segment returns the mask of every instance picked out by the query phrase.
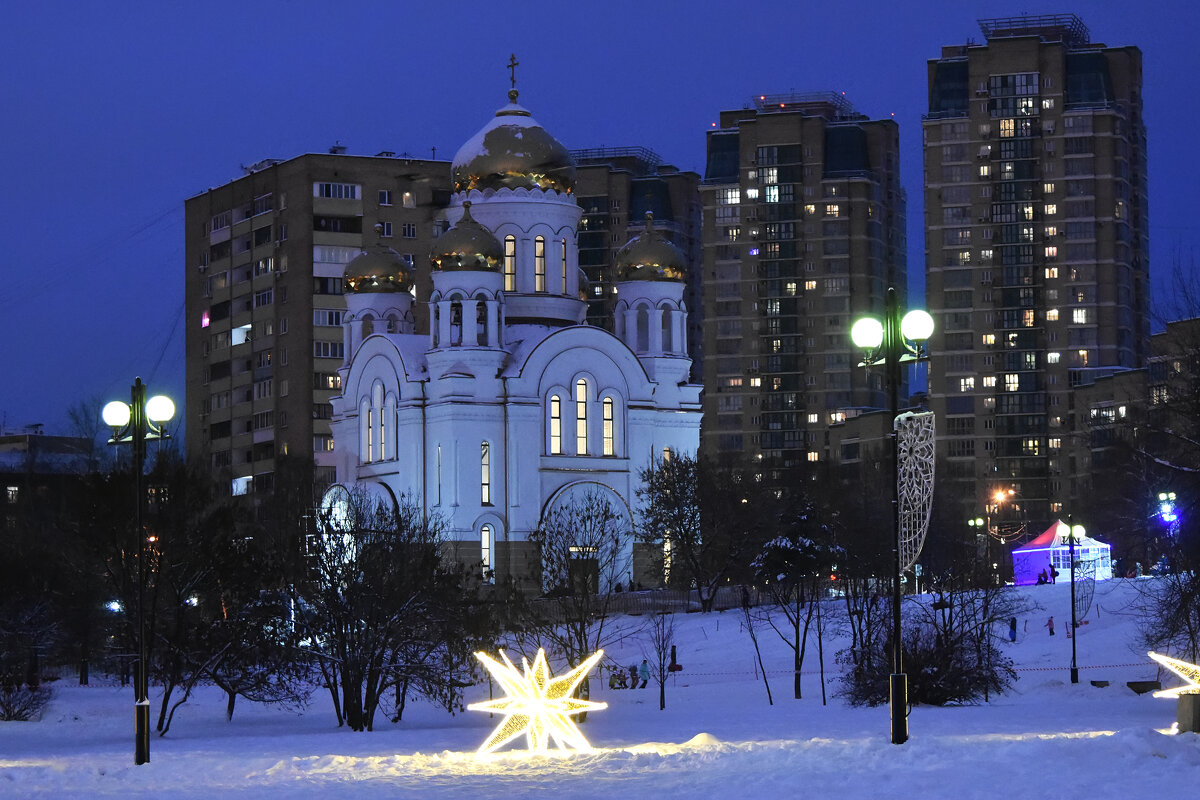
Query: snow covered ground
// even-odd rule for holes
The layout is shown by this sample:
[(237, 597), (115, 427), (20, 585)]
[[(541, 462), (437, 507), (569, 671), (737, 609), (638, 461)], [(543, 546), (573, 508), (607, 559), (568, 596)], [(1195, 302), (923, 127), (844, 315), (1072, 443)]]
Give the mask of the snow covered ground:
[[(0, 797), (251, 797), (460, 798), (545, 795), (567, 798), (811, 797), (1038, 798), (1194, 797), (1200, 774), (1200, 735), (1170, 735), (1176, 702), (1132, 693), (1125, 681), (1160, 678), (1168, 688), (1180, 682), (1158, 670), (1136, 643), (1137, 622), (1130, 613), (1134, 581), (1097, 583), (1094, 605), (1077, 638), (1080, 684), (1069, 684), (1070, 639), (1064, 635), (1070, 607), (1067, 583), (1020, 589), (1042, 608), (1020, 621), (1017, 643), (1005, 646), (1017, 664), (1019, 680), (1011, 693), (974, 706), (912, 709), (908, 744), (890, 745), (887, 708), (852, 708), (833, 696), (836, 642), (826, 648), (830, 701), (823, 706), (814, 644), (807, 657), (803, 700), (792, 700), (788, 652), (769, 630), (760, 635), (776, 702), (770, 707), (738, 612), (677, 615), (675, 637), (683, 670), (668, 686), (666, 711), (659, 711), (655, 689), (614, 691), (593, 681), (593, 698), (610, 704), (583, 725), (596, 753), (528, 760), (510, 753), (479, 760), (473, 754), (496, 722), (475, 711), (451, 716), (425, 703), (410, 704), (402, 724), (383, 723), (371, 734), (336, 729), (326, 695), (317, 694), (303, 715), (239, 702), (233, 722), (226, 723), (220, 693), (205, 690), (180, 711), (168, 736), (151, 740), (151, 764), (133, 766), (132, 691), (111, 686), (61, 686), (40, 723), (0, 723)], [(641, 661), (645, 637), (629, 639), (610, 653), (619, 665)], [(467, 694), (468, 703), (487, 698), (486, 684)], [(1052, 613), (1059, 627), (1054, 638), (1041, 626)]]

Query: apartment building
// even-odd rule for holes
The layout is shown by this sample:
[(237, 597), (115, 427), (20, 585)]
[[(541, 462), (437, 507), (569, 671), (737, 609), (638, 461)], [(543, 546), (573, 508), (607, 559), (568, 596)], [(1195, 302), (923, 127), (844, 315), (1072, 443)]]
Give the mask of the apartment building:
[[(929, 109), (924, 121), (927, 306), (937, 322), (931, 345), (930, 401), (939, 421), (939, 454), (946, 464), (937, 477), (961, 503), (963, 520), (985, 511), (1042, 526), (1077, 505), (1063, 443), (1080, 432), (1072, 415), (1073, 387), (1101, 375), (1146, 364), (1149, 335), (1148, 306), (1149, 280), (1146, 186), (1146, 134), (1142, 119), (1141, 52), (1135, 47), (1112, 47), (1092, 41), (1087, 27), (1074, 15), (1030, 16), (980, 20), (984, 41), (946, 47), (928, 63)], [(992, 499), (998, 490), (1012, 490), (1012, 500), (999, 506)]]
[(739, 453), (761, 460), (776, 480), (786, 471), (829, 458), (828, 427), (846, 419), (847, 409), (886, 406), (881, 374), (857, 367), (861, 356), (850, 342), (849, 329), (856, 316), (882, 312), (887, 287), (895, 286), (906, 296), (905, 197), (900, 186), (898, 125), (891, 119), (869, 120), (840, 93), (758, 95), (742, 109), (721, 112), (719, 124), (708, 132), (706, 169), (701, 191), (703, 206), (704, 355), (704, 416), (701, 447), (706, 453)]
[[(385, 152), (373, 157), (347, 155), (339, 146), (329, 153), (303, 155), (284, 161), (267, 160), (246, 168), (244, 176), (185, 201), (186, 445), (188, 455), (210, 464), (214, 474), (228, 480), (233, 495), (269, 490), (279, 455), (315, 456), (319, 481), (332, 481), (331, 398), (340, 393), (339, 369), (343, 361), (343, 273), (346, 264), (377, 237), (412, 263), (423, 263), (444, 223), (441, 217), (450, 195), (450, 162), (413, 159)], [(427, 298), (431, 288), (428, 269), (418, 269), (417, 293)], [(417, 318), (418, 329), (427, 331), (427, 321)]]

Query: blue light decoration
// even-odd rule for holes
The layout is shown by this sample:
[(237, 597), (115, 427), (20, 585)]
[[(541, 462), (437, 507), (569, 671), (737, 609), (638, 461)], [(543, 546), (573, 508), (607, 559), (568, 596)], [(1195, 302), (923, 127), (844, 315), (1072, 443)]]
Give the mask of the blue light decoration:
[(1158, 515), (1162, 522), (1170, 527), (1173, 534), (1179, 518), (1176, 505), (1176, 496), (1174, 492), (1162, 492), (1158, 493), (1159, 511)]

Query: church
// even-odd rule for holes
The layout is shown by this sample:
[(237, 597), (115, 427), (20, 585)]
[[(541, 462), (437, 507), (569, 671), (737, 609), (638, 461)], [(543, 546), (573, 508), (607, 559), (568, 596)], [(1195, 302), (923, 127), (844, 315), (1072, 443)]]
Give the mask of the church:
[[(537, 570), (540, 558), (529, 538), (546, 514), (588, 493), (600, 493), (632, 521), (641, 469), (671, 454), (695, 454), (699, 444), (701, 386), (689, 382), (683, 254), (656, 230), (648, 214), (644, 231), (619, 250), (615, 260), (617, 300), (611, 332), (585, 323), (587, 282), (578, 266), (577, 229), (582, 212), (573, 195), (575, 170), (569, 151), (534, 120), (513, 89), (505, 106), (457, 152), (452, 165), (453, 195), (446, 213), (450, 226), (436, 241), (429, 256), (433, 290), (429, 298), (415, 298), (413, 267), (378, 240), (345, 267), (344, 359), (341, 396), (332, 402), (337, 482), (323, 501), (326, 508), (355, 486), (391, 504), (402, 497), (445, 522), (445, 534), (460, 562), (480, 568), (481, 579), (527, 583)], [(416, 333), (414, 305), (428, 303), (429, 333)], [(629, 559), (628, 581), (647, 568)]]

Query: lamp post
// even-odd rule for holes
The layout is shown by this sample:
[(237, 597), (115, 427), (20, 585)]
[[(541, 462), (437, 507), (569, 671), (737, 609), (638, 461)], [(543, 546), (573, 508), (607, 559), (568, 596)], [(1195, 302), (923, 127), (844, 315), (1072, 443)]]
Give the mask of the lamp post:
[[(997, 522), (994, 533), (992, 523), (992, 504), (985, 507), (985, 518), (976, 517), (967, 521), (968, 527), (979, 528), (984, 541), (985, 564), (992, 564), (992, 574), (989, 580), (994, 584), (998, 584), (998, 564), (993, 564), (990, 553), (990, 541), (993, 536), (1005, 544), (1006, 538), (1000, 535), (999, 521)], [(1015, 494), (1015, 490), (1011, 488), (1007, 490), (999, 489), (991, 497), (997, 514), (1001, 505)], [(977, 543), (977, 555), (979, 555), (979, 548)]]
[(851, 334), (853, 344), (867, 352), (861, 366), (885, 365), (885, 385), (889, 399), (889, 411), (892, 422), (892, 482), (894, 570), (893, 581), (893, 670), (889, 682), (890, 695), (891, 743), (902, 744), (908, 740), (907, 713), (907, 678), (903, 671), (901, 616), (901, 579), (902, 575), (900, 531), (898, 434), (895, 429), (895, 419), (899, 412), (898, 396), (902, 364), (925, 358), (923, 342), (933, 333), (933, 318), (924, 310), (911, 310), (901, 320), (896, 290), (891, 286), (887, 292), (882, 321), (871, 317), (861, 318), (852, 325)]
[(137, 544), (137, 607), (138, 657), (134, 672), (135, 708), (135, 764), (140, 765), (149, 762), (149, 712), (147, 648), (144, 607), (146, 537), (143, 527), (143, 510), (145, 499), (143, 476), (147, 440), (169, 438), (164, 425), (174, 416), (174, 403), (167, 397), (159, 395), (146, 399), (146, 388), (139, 377), (135, 379), (131, 392), (131, 402), (113, 401), (105, 405), (102, 411), (103, 421), (113, 428), (113, 436), (108, 440), (110, 445), (131, 444), (135, 485), (135, 533)]
[(1071, 612), (1070, 633), (1072, 649), (1070, 672), (1070, 681), (1074, 684), (1079, 683), (1077, 662), (1076, 643), (1078, 631), (1076, 617), (1075, 578), (1075, 545), (1077, 536), (1084, 536), (1085, 530), (1082, 525), (1070, 525), (1070, 514), (1068, 520), (1068, 544), (1070, 564), (1070, 586)]

